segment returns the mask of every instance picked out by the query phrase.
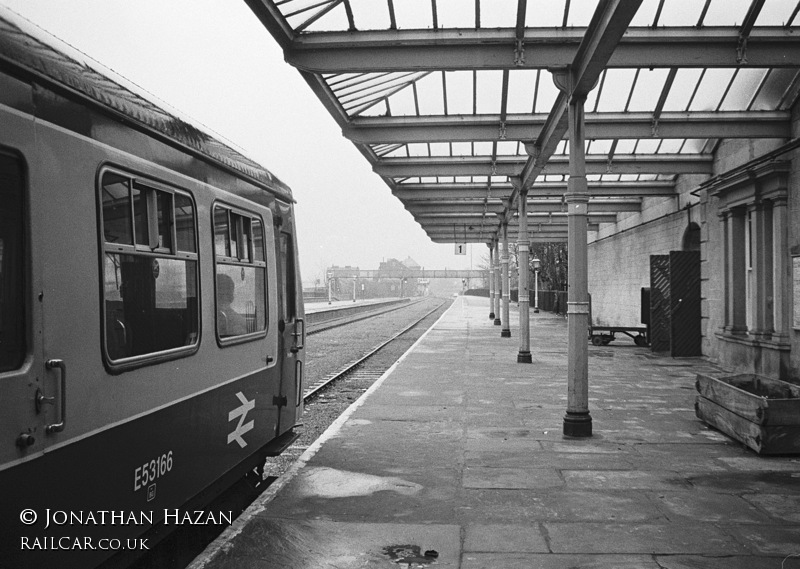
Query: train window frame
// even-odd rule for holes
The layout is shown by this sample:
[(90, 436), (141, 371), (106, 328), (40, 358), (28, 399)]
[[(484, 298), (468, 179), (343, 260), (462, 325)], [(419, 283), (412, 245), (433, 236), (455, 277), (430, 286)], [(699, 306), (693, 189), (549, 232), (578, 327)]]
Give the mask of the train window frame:
[[(97, 178), (100, 310), (101, 326), (101, 351), (104, 363), (109, 372), (116, 373), (169, 360), (190, 356), (199, 350), (202, 335), (201, 258), (199, 251), (198, 208), (192, 192), (139, 173), (105, 164), (98, 171)], [(149, 259), (154, 282), (161, 273), (163, 264), (166, 278), (184, 278), (183, 288), (178, 287), (177, 298), (159, 298), (157, 288), (153, 285), (152, 304), (149, 308), (151, 320), (141, 319), (146, 326), (161, 328), (156, 322), (157, 312), (175, 313), (167, 322), (175, 327), (174, 321), (178, 321), (177, 335), (183, 336), (183, 340), (175, 345), (158, 346), (130, 355), (114, 353), (120, 351), (120, 341), (110, 342), (111, 335), (120, 336), (123, 349), (131, 350), (128, 327), (114, 314), (110, 314), (106, 272), (110, 262), (112, 267), (124, 313), (123, 259), (133, 267), (139, 263), (138, 272)], [(104, 196), (105, 180), (110, 176), (116, 176), (127, 184), (128, 217), (123, 221), (130, 224), (130, 241), (116, 243), (108, 240)], [(134, 199), (134, 189), (143, 193), (147, 233), (146, 239), (137, 237), (137, 222)], [(191, 209), (191, 247), (187, 247), (186, 235), (178, 239), (178, 219), (185, 221), (185, 210), (179, 216), (176, 196), (182, 199), (182, 208)], [(177, 301), (178, 309), (162, 304)], [(135, 327), (128, 323), (133, 333)]]
[[(214, 269), (214, 331), (218, 346), (223, 347), (258, 340), (267, 336), (270, 326), (270, 313), (269, 274), (266, 230), (267, 226), (262, 215), (254, 211), (219, 200), (215, 200), (211, 207), (211, 219), (212, 250)], [(238, 334), (224, 335), (220, 334), (222, 317), (227, 318), (220, 302), (220, 266), (240, 267), (242, 276), (247, 268), (263, 271), (262, 287), (263, 328)], [(225, 210), (227, 234), (220, 242), (217, 228), (219, 210)], [(261, 228), (261, 241), (260, 250), (262, 254), (261, 261), (255, 258), (257, 248), (254, 232), (256, 222)], [(246, 241), (245, 251), (240, 245)], [(224, 251), (220, 255), (220, 243)], [(245, 315), (246, 322), (249, 316)], [(236, 244), (234, 248), (234, 237)]]

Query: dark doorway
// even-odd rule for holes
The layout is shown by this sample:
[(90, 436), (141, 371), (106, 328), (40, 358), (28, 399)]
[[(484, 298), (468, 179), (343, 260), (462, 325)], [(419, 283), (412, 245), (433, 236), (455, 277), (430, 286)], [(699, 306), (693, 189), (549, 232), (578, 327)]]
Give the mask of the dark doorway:
[(685, 357), (701, 355), (701, 350), (700, 255), (699, 251), (673, 251), (668, 255), (651, 255), (651, 296), (650, 300), (651, 322), (651, 346), (653, 351), (669, 351), (673, 357)]
[(699, 251), (674, 251), (669, 254), (670, 264), (671, 344), (671, 353), (673, 357), (701, 356), (701, 318), (700, 255)]
[(696, 223), (690, 222), (684, 234), (682, 249), (684, 251), (700, 251), (700, 226)]
[(670, 290), (669, 255), (650, 255), (650, 332), (651, 350), (655, 352), (665, 352), (670, 350), (671, 320), (670, 297)]

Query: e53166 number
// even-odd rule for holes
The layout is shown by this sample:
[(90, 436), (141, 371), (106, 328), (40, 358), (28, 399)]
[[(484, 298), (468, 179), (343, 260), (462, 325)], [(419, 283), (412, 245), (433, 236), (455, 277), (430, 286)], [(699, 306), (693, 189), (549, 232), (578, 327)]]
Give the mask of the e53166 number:
[(163, 454), (136, 468), (134, 475), (134, 491), (138, 491), (162, 476), (171, 471), (173, 464), (173, 450)]

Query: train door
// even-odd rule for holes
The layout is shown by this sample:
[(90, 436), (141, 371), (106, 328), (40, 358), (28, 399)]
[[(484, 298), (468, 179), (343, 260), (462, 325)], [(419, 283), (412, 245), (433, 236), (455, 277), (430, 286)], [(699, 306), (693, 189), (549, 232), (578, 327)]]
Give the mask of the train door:
[(281, 395), (285, 397), (286, 410), (281, 412), (280, 421), (280, 431), (283, 432), (293, 427), (297, 418), (296, 409), (302, 406), (303, 349), (305, 334), (305, 324), (303, 319), (299, 317), (297, 309), (297, 284), (293, 235), (282, 229), (279, 233), (279, 261), (280, 269), (279, 312), (281, 335), (281, 350), (284, 355), (281, 382)]
[(43, 379), (48, 372), (42, 360), (41, 343), (41, 310), (34, 291), (39, 290), (41, 278), (39, 274), (40, 264), (31, 263), (31, 239), (28, 164), (35, 159), (33, 130), (30, 122), (16, 115), (4, 115), (0, 141), (0, 434), (0, 470), (17, 462), (36, 455), (43, 449), (46, 441), (45, 427), (48, 423), (46, 409), (49, 399), (43, 399)]
[(37, 152), (36, 172), (31, 181), (31, 216), (33, 221), (34, 259), (41, 264), (41, 287), (34, 290), (42, 315), (42, 350), (45, 366), (42, 389), (49, 402), (43, 410), (48, 415), (45, 444), (49, 447), (60, 446), (83, 435), (97, 425), (111, 422), (118, 418), (117, 410), (121, 405), (111, 406), (107, 404), (108, 390), (102, 390), (100, 300), (97, 239), (96, 170), (102, 151), (68, 132), (51, 126), (44, 121), (35, 125)]

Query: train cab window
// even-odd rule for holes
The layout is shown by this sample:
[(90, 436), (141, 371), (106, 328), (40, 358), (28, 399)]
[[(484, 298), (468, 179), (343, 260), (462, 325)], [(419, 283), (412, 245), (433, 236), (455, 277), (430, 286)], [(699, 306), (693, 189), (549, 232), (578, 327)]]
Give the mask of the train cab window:
[(104, 344), (106, 357), (113, 363), (137, 362), (149, 355), (189, 349), (197, 344), (199, 315), (197, 282), (198, 278), (195, 208), (189, 196), (152, 182), (113, 172), (104, 172), (100, 185), (104, 242), (103, 266), (104, 284)]
[(22, 165), (18, 159), (6, 154), (0, 153), (0, 372), (16, 369), (22, 365), (26, 354), (26, 346), (25, 335), (27, 310), (24, 283), (24, 253), (23, 186)]
[(266, 329), (267, 318), (266, 309), (266, 265), (264, 253), (263, 225), (261, 220), (252, 214), (217, 205), (214, 210), (214, 234), (216, 270), (217, 334), (220, 340), (242, 337), (262, 335)]

